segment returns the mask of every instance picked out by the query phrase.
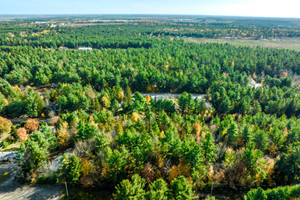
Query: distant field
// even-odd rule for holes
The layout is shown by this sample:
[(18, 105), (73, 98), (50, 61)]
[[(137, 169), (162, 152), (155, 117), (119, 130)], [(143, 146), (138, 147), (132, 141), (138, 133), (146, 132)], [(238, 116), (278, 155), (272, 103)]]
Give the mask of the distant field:
[(220, 39), (200, 38), (189, 38), (183, 39), (187, 42), (206, 43), (221, 43), (223, 44), (227, 43), (238, 46), (242, 46), (257, 47), (257, 46), (269, 48), (275, 48), (288, 49), (293, 50), (300, 51), (300, 37), (296, 37), (298, 38), (286, 38), (279, 40), (256, 40), (236, 39)]

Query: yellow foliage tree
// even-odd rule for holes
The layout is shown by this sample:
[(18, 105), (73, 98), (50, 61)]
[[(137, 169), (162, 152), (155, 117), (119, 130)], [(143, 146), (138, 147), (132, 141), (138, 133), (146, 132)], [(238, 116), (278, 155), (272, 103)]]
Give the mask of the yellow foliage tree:
[(9, 133), (11, 132), (11, 128), (12, 124), (10, 120), (6, 119), (7, 118), (0, 117), (0, 133)]
[(139, 118), (139, 114), (135, 112), (133, 112), (132, 115), (131, 119), (135, 122), (137, 122)]
[(122, 101), (124, 97), (124, 92), (125, 91), (121, 90), (117, 92), (116, 97), (118, 101)]
[(85, 158), (82, 158), (81, 161), (81, 168), (83, 176), (87, 176), (92, 172), (93, 168), (93, 164)]
[(63, 128), (62, 127), (59, 131), (58, 129), (58, 133), (57, 142), (59, 146), (64, 148), (64, 147), (68, 146), (68, 145), (70, 141), (70, 136), (67, 129)]
[(202, 128), (200, 124), (196, 122), (195, 124), (194, 122), (194, 128), (196, 135), (197, 142), (200, 142), (200, 133)]
[(157, 163), (158, 168), (162, 169), (163, 165), (164, 165), (163, 158), (161, 155), (158, 155), (156, 163)]
[(272, 158), (268, 159), (266, 165), (265, 163), (265, 167), (264, 171), (266, 172), (269, 186), (272, 186), (270, 187), (274, 186), (275, 183), (274, 183), (272, 179), (272, 175), (274, 174), (275, 170), (274, 171), (275, 165), (275, 159), (270, 159)]
[(115, 126), (115, 130), (118, 135), (123, 135), (124, 131), (123, 127), (121, 123), (117, 123)]
[(208, 172), (207, 176), (209, 181), (213, 181), (212, 180), (214, 173), (214, 169), (213, 165), (210, 165), (208, 169)]
[(109, 101), (104, 95), (101, 99), (101, 101), (104, 107), (108, 107), (109, 105)]
[(148, 94), (146, 97), (146, 103), (149, 103), (151, 99), (151, 98)]
[(161, 131), (160, 134), (160, 135), (161, 140), (164, 136), (164, 131)]
[(175, 165), (172, 167), (169, 173), (168, 180), (171, 182), (173, 179), (178, 178), (176, 177), (183, 175), (181, 176), (189, 177), (190, 175), (190, 167), (189, 163), (183, 162), (185, 161), (180, 160), (178, 165), (177, 166)]
[(272, 142), (272, 143), (269, 147), (269, 154), (274, 157), (276, 154), (277, 149), (276, 145)]

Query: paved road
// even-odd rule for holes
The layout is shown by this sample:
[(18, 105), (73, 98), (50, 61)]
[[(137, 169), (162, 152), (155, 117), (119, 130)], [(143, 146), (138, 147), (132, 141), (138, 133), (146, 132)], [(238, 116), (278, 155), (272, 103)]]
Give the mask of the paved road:
[(12, 161), (14, 161), (15, 160), (17, 155), (17, 151), (11, 151), (7, 152), (0, 152), (0, 165), (1, 163), (1, 162)]
[[(149, 95), (152, 99), (157, 100), (161, 100), (159, 99), (166, 100), (173, 99), (177, 99), (183, 94), (166, 93), (140, 93), (144, 96), (145, 96)], [(208, 95), (205, 94), (192, 94), (192, 98), (194, 99), (198, 99), (200, 101)], [(210, 103), (205, 102), (206, 108), (209, 109), (212, 107)]]
[[(152, 98), (157, 100), (162, 99), (164, 100), (169, 99), (175, 99), (179, 98), (182, 94), (168, 93), (140, 93), (144, 96), (145, 96), (149, 95)], [(197, 99), (202, 100), (202, 98), (206, 96), (206, 94), (192, 94), (193, 98), (199, 98)]]

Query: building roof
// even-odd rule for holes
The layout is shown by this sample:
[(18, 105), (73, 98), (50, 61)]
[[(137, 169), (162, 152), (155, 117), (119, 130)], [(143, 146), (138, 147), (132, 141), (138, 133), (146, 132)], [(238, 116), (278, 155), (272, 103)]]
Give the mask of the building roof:
[(78, 50), (92, 50), (92, 47), (78, 47)]

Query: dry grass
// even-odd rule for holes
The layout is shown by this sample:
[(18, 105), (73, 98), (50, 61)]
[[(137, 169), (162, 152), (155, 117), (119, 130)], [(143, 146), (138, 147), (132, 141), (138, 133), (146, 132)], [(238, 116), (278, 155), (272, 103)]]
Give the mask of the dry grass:
[(8, 137), (11, 135), (8, 133), (3, 133), (1, 134), (0, 132), (0, 141), (2, 141)]
[(243, 46), (256, 47), (258, 46), (268, 48), (273, 48), (288, 49), (293, 50), (300, 51), (300, 37), (297, 37), (293, 38), (284, 38), (280, 40), (256, 40), (236, 39), (220, 39), (200, 38), (186, 38), (185, 40), (186, 42), (205, 43), (219, 43), (223, 44), (228, 43), (237, 46)]
[(10, 151), (19, 149), (22, 143), (20, 142), (16, 142), (18, 143), (14, 143), (9, 145), (5, 148), (1, 151)]

